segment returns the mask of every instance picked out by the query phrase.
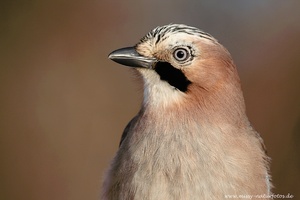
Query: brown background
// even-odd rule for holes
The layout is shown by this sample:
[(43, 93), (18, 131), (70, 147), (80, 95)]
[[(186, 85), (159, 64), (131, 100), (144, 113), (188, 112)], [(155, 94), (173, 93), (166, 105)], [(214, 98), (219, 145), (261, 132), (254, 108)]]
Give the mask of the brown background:
[(140, 106), (142, 94), (128, 69), (108, 60), (107, 56), (112, 50), (135, 44), (143, 35), (156, 26), (171, 23), (183, 23), (198, 27), (212, 34), (231, 52), (240, 73), (249, 118), (254, 126), (262, 135), (272, 158), (272, 173), (275, 186), (274, 193), (295, 195), (295, 199), (300, 199), (299, 184), (300, 176), (299, 137), (300, 127), (300, 0), (265, 0), (199, 1), (161, 0), (147, 1), (117, 1), (84, 0), (78, 1), (56, 0), (32, 1), (1, 1), (0, 8), (0, 158), (0, 200), (96, 200), (100, 190), (101, 177), (118, 147), (120, 136), (126, 124), (137, 112)]

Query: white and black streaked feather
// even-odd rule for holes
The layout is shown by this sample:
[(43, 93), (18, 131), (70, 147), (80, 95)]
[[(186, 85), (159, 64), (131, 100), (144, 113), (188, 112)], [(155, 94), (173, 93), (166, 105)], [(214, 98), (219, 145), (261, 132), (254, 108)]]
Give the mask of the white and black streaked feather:
[(160, 26), (155, 28), (143, 37), (138, 44), (143, 43), (151, 39), (155, 38), (155, 44), (159, 43), (159, 42), (163, 41), (168, 38), (170, 34), (182, 33), (186, 33), (186, 34), (199, 36), (199, 37), (207, 39), (213, 42), (217, 42), (217, 40), (209, 34), (194, 27), (189, 26), (181, 24), (169, 24), (171, 25)]

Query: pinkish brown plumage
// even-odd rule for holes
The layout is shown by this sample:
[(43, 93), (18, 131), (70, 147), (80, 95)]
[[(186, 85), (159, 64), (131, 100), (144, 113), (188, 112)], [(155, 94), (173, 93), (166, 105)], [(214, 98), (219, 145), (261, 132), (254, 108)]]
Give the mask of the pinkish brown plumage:
[(245, 106), (238, 74), (229, 52), (210, 35), (195, 28), (184, 25), (172, 24), (156, 28), (148, 33), (135, 47), (118, 50), (111, 53), (109, 57), (116, 62), (133, 67), (138, 71), (144, 82), (144, 96), (142, 108), (138, 114), (127, 126), (123, 134), (120, 147), (105, 177), (102, 193), (102, 199), (108, 200), (121, 199), (137, 199), (162, 200), (177, 199), (194, 200), (198, 199), (211, 200), (225, 199), (225, 195), (252, 195), (252, 199), (267, 199), (271, 186), (268, 173), (269, 163), (262, 144), (262, 140), (258, 133), (252, 128), (245, 112)]

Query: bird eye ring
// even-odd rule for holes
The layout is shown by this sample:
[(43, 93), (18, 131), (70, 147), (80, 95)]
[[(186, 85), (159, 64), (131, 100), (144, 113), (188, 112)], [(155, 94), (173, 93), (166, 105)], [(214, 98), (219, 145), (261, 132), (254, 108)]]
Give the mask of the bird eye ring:
[(189, 51), (187, 49), (183, 48), (178, 48), (174, 50), (173, 55), (173, 56), (177, 61), (182, 62), (188, 60), (190, 57), (191, 56)]

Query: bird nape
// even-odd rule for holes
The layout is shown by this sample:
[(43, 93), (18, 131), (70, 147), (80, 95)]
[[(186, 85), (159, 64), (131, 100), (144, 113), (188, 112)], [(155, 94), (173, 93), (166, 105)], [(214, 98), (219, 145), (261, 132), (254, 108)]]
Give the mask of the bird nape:
[(178, 199), (214, 199), (237, 198), (244, 199), (248, 197), (252, 199), (270, 199), (270, 193), (269, 157), (265, 154), (263, 141), (259, 134), (253, 129), (246, 115), (244, 100), (237, 71), (230, 54), (218, 41), (209, 34), (194, 27), (178, 24), (171, 24), (155, 28), (143, 37), (135, 46), (120, 49), (112, 52), (109, 56), (112, 61), (134, 68), (143, 79), (144, 89), (143, 103), (139, 112), (129, 123), (124, 130), (119, 148), (104, 179), (101, 197), (107, 200), (123, 199), (127, 200), (138, 199), (161, 200)]

